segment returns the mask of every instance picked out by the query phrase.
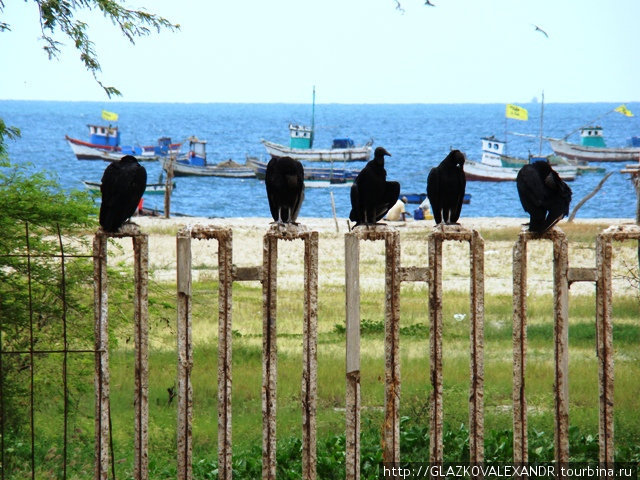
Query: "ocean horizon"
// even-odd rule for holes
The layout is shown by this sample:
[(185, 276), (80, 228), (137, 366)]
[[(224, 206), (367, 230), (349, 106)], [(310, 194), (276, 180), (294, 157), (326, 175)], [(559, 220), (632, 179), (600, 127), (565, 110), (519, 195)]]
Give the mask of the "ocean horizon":
[[(288, 123), (311, 124), (311, 105), (294, 103), (175, 103), (0, 100), (0, 116), (7, 125), (20, 128), (23, 137), (8, 143), (9, 158), (15, 163), (29, 163), (31, 169), (51, 171), (65, 189), (85, 189), (82, 180), (99, 181), (108, 163), (101, 161), (78, 161), (65, 140), (65, 135), (83, 140), (88, 140), (87, 124), (107, 124), (100, 117), (102, 108), (117, 113), (122, 145), (151, 145), (161, 136), (170, 136), (174, 142), (184, 142), (191, 134), (207, 141), (208, 163), (231, 159), (241, 164), (248, 155), (268, 160), (261, 138), (288, 145)], [(517, 103), (528, 110), (529, 121), (505, 120), (505, 104), (319, 104), (315, 106), (315, 148), (329, 148), (334, 137), (351, 137), (358, 146), (372, 139), (374, 147), (383, 146), (393, 155), (386, 160), (387, 179), (400, 181), (402, 194), (424, 192), (429, 170), (440, 162), (453, 147), (462, 150), (470, 160), (481, 160), (481, 137), (493, 135), (508, 142), (508, 154), (521, 157), (539, 153), (540, 115), (541, 103)], [(173, 213), (209, 217), (270, 217), (264, 182), (255, 179), (232, 179), (216, 177), (177, 177), (171, 207)], [(584, 125), (598, 124), (603, 127), (607, 146), (624, 146), (630, 137), (640, 135), (640, 119), (609, 112), (620, 103), (544, 103), (543, 137), (561, 138)], [(625, 163), (602, 163), (596, 165), (615, 172), (599, 192), (578, 211), (577, 218), (635, 218), (636, 195), (628, 174), (619, 173)], [(483, 182), (467, 181), (467, 193), (471, 193), (471, 204), (463, 206), (462, 217), (526, 217), (518, 198), (515, 182)], [(308, 188), (300, 214), (304, 217), (332, 217), (331, 191), (334, 197), (338, 217), (347, 217), (350, 209), (349, 187), (333, 186), (322, 188)], [(587, 173), (568, 183), (574, 192), (570, 209), (595, 187), (605, 173)], [(158, 180), (161, 172), (160, 162), (144, 162), (150, 184)], [(163, 195), (145, 195), (145, 207), (163, 209)], [(365, 162), (340, 162), (339, 167), (361, 169)], [(635, 114), (640, 115), (640, 103), (625, 104)], [(548, 143), (543, 140), (541, 154), (552, 153)], [(580, 134), (574, 133), (568, 141), (578, 142)], [(514, 132), (533, 136), (516, 136)], [(418, 205), (409, 205), (411, 212)]]

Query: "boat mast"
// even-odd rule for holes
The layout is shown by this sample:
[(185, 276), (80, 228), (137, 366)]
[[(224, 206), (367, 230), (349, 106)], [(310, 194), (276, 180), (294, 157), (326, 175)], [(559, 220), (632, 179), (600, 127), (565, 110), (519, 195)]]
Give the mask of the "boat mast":
[(315, 128), (314, 129), (315, 121), (315, 85), (313, 86), (312, 105), (312, 112), (311, 129), (310, 144), (309, 148), (313, 147), (314, 136)]
[(542, 156), (542, 152), (543, 132), (543, 125), (544, 105), (544, 91), (542, 91), (542, 98), (541, 109), (540, 124), (539, 145), (539, 156)]

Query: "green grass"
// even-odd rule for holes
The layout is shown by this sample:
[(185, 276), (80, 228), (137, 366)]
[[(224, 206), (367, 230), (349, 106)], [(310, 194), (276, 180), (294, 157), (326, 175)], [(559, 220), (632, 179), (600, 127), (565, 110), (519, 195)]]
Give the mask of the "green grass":
[[(262, 291), (257, 285), (235, 284), (233, 302), (233, 446), (237, 479), (259, 476), (262, 427), (261, 407)], [(175, 285), (151, 283), (150, 288), (150, 316), (149, 455), (152, 478), (175, 478), (176, 450), (176, 398), (170, 403), (167, 389), (174, 386), (176, 371), (175, 317)], [(319, 470), (323, 479), (343, 475), (345, 378), (344, 294), (341, 288), (320, 291), (318, 353), (318, 430)], [(403, 288), (401, 295), (401, 413), (403, 417), (401, 447), (403, 460), (424, 461), (428, 459), (429, 338), (426, 288)], [(195, 478), (213, 478), (217, 455), (217, 283), (206, 281), (193, 284), (194, 395), (193, 452)], [(488, 295), (485, 299), (485, 458), (504, 461), (511, 459), (512, 303), (510, 295)], [(598, 403), (598, 367), (595, 352), (595, 298), (581, 295), (570, 299), (570, 400), (571, 450), (573, 459), (597, 460)], [(302, 297), (298, 291), (280, 291), (278, 299), (278, 408), (277, 431), (281, 468), (298, 472), (301, 429), (300, 390), (302, 335)], [(445, 456), (451, 460), (463, 460), (468, 444), (469, 339), (469, 295), (446, 292), (443, 299), (444, 339), (444, 384)], [(529, 296), (528, 345), (526, 394), (529, 405), (530, 459), (552, 460), (553, 450), (553, 339), (551, 296)], [(619, 460), (640, 459), (640, 418), (637, 414), (640, 395), (640, 340), (639, 307), (637, 297), (616, 297), (614, 302), (615, 382), (615, 436)], [(361, 312), (363, 323), (361, 350), (363, 465), (377, 465), (384, 401), (384, 362), (383, 293), (362, 293)], [(114, 457), (117, 478), (129, 478), (133, 469), (133, 357), (130, 322), (122, 322), (110, 352)], [(90, 361), (70, 366), (74, 386), (70, 430), (71, 478), (85, 478), (93, 463), (93, 381)], [(38, 471), (42, 478), (56, 478), (61, 452), (60, 397), (38, 400), (37, 463), (48, 467)], [(7, 460), (15, 469), (19, 458), (29, 458), (28, 427), (5, 441), (12, 449)], [(130, 298), (113, 296), (112, 314), (130, 318)], [(465, 320), (456, 320), (455, 313), (467, 314)], [(363, 466), (364, 478), (372, 471)]]

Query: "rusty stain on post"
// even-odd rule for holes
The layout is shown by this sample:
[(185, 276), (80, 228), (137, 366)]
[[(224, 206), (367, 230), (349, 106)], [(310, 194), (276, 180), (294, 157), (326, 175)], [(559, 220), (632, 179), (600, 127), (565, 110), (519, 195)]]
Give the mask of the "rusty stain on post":
[(429, 263), (429, 306), (430, 328), (430, 376), (432, 387), (430, 399), (431, 410), (430, 414), (430, 463), (441, 463), (443, 459), (443, 425), (442, 342), (443, 327), (442, 308), (443, 301), (442, 282), (442, 245), (445, 240), (468, 242), (470, 250), (470, 383), (469, 406), (470, 444), (470, 461), (480, 463), (484, 457), (484, 355), (483, 351), (484, 333), (484, 241), (477, 231), (458, 225), (439, 225), (429, 234), (428, 241)]
[(399, 235), (397, 231), (390, 231), (385, 237), (385, 254), (386, 260), (385, 275), (385, 411), (384, 432), (382, 445), (383, 449), (383, 461), (389, 463), (398, 463), (400, 459), (399, 426), (400, 422), (399, 409), (401, 384), (400, 379), (399, 330), (400, 310), (399, 306), (400, 284), (400, 248)]
[(399, 301), (400, 283), (407, 273), (400, 268), (400, 248), (399, 235), (396, 229), (381, 225), (373, 227), (360, 226), (345, 235), (346, 324), (346, 479), (356, 479), (360, 477), (360, 305), (359, 278), (359, 241), (385, 240), (385, 416), (382, 439), (383, 457), (384, 462), (399, 462), (399, 414), (400, 392), (399, 321)]
[(218, 240), (218, 263), (219, 277), (218, 300), (218, 454), (218, 474), (220, 479), (230, 480), (232, 476), (232, 398), (232, 285), (233, 279), (232, 252), (232, 230), (225, 227), (194, 225), (181, 229), (177, 235), (177, 261), (178, 331), (178, 433), (177, 437), (178, 457), (178, 480), (188, 480), (192, 479), (192, 439), (193, 395), (190, 376), (193, 366), (193, 352), (191, 330), (191, 239)]
[(600, 406), (599, 423), (599, 460), (603, 463), (613, 463), (614, 459), (614, 362), (612, 305), (613, 301), (612, 286), (612, 241), (636, 240), (640, 242), (640, 228), (636, 225), (621, 225), (610, 227), (599, 234), (596, 241), (596, 269), (598, 278), (596, 284), (596, 340), (599, 368), (599, 402)]
[(276, 412), (277, 390), (277, 260), (278, 256), (277, 245), (278, 240), (303, 240), (305, 245), (304, 264), (304, 280), (305, 284), (304, 305), (303, 348), (303, 371), (301, 391), (302, 404), (303, 442), (303, 464), (302, 479), (307, 480), (316, 480), (316, 416), (317, 394), (317, 297), (318, 275), (318, 232), (310, 232), (304, 225), (280, 224), (273, 224), (263, 238), (263, 264), (262, 268), (263, 296), (263, 374), (262, 397), (263, 431), (262, 476), (263, 480), (276, 480)]
[(513, 330), (512, 334), (513, 344), (513, 440), (514, 462), (523, 463), (528, 461), (527, 413), (527, 405), (525, 392), (527, 336), (526, 293), (527, 277), (527, 244), (521, 232), (513, 248)]
[(134, 464), (134, 479), (145, 480), (149, 477), (148, 466), (148, 331), (148, 235), (139, 233), (133, 236), (134, 256), (134, 273), (136, 293), (134, 297), (134, 304), (135, 316), (134, 320), (135, 336), (135, 386), (136, 392), (134, 404), (136, 409)]
[(359, 238), (353, 233), (346, 233), (345, 238), (345, 276), (346, 298), (346, 406), (345, 414), (346, 432), (346, 480), (355, 480), (360, 478), (360, 409), (361, 405), (360, 388), (360, 299), (359, 276)]
[(137, 225), (129, 223), (124, 225), (119, 231), (114, 233), (98, 230), (94, 238), (94, 325), (96, 353), (95, 358), (95, 394), (96, 398), (95, 417), (95, 435), (96, 441), (94, 479), (103, 480), (108, 479), (110, 431), (109, 394), (108, 315), (107, 244), (107, 238), (132, 238), (134, 253), (134, 314), (135, 364), (134, 368), (135, 382), (134, 405), (135, 416), (134, 461), (134, 479), (139, 480), (146, 480), (148, 476), (148, 236), (141, 233)]
[(94, 315), (95, 367), (94, 384), (95, 392), (95, 456), (94, 479), (99, 480), (107, 480), (109, 465), (109, 390), (110, 386), (109, 379), (108, 321), (107, 254), (107, 236), (100, 230), (95, 236), (93, 242), (94, 266)]
[(568, 429), (569, 425), (568, 358), (568, 248), (566, 235), (556, 226), (543, 235), (536, 235), (523, 228), (514, 247), (514, 259), (513, 263), (514, 275), (513, 349), (514, 353), (513, 412), (514, 438), (514, 462), (526, 462), (528, 458), (527, 451), (527, 407), (525, 394), (526, 352), (526, 326), (527, 322), (526, 301), (526, 272), (527, 252), (526, 245), (528, 241), (541, 239), (553, 241), (554, 321), (554, 429), (555, 461), (565, 463), (569, 461)]
[(470, 343), (471, 347), (470, 362), (470, 395), (469, 404), (470, 438), (470, 462), (481, 463), (484, 459), (484, 328), (484, 240), (477, 231), (473, 230), (470, 242), (470, 310), (471, 314), (470, 325)]

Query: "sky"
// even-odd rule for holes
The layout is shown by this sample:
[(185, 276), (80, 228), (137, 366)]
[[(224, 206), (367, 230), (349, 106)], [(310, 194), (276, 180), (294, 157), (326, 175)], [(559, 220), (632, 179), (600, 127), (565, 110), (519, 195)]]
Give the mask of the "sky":
[[(219, 102), (310, 103), (312, 87), (316, 86), (318, 103), (507, 103), (528, 102), (544, 93), (546, 102), (628, 102), (640, 100), (640, 63), (636, 55), (640, 39), (640, 0), (432, 0), (433, 7), (425, 5), (423, 0), (400, 0), (403, 11), (397, 10), (395, 0), (131, 0), (125, 5), (161, 15), (182, 27), (176, 32), (162, 31), (129, 43), (113, 24), (96, 11), (81, 10), (75, 16), (86, 22), (102, 67), (101, 80), (107, 85), (116, 87), (124, 94), (115, 101), (144, 102)], [(84, 68), (70, 40), (58, 37), (64, 44), (59, 60), (49, 60), (44, 51), (36, 2), (6, 1), (0, 20), (11, 25), (11, 31), (0, 33), (0, 99), (83, 101), (109, 102), (106, 95)], [(549, 37), (534, 29), (537, 24)]]

